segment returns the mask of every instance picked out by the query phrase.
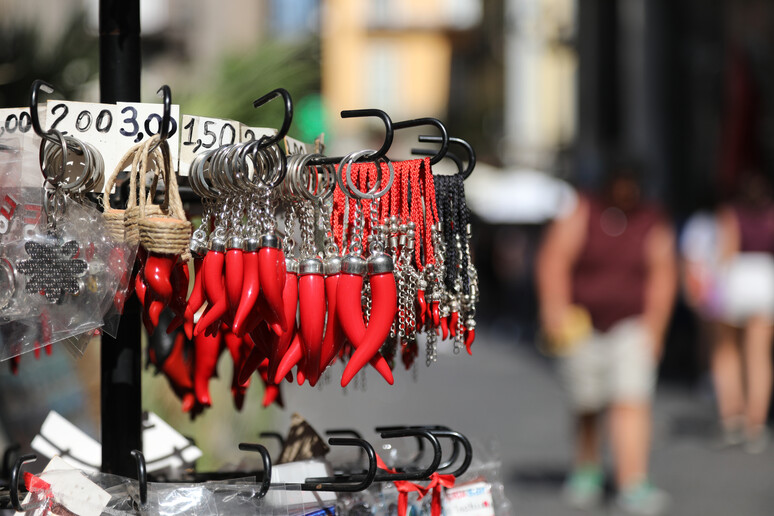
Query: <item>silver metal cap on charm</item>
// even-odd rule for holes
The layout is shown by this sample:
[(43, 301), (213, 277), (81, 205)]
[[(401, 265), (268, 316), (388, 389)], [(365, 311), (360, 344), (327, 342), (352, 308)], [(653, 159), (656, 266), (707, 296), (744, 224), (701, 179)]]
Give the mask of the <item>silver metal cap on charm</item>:
[(225, 252), (226, 248), (226, 243), (224, 239), (216, 237), (210, 241), (209, 250), (216, 252)]
[(340, 273), (342, 269), (342, 261), (341, 257), (337, 256), (330, 256), (325, 259), (323, 263), (323, 273), (326, 275), (334, 275)]
[(192, 239), (189, 245), (189, 249), (192, 254), (199, 256), (204, 256), (208, 249), (207, 244), (204, 240)]
[(392, 257), (383, 253), (372, 255), (367, 260), (368, 271), (370, 275), (373, 275), (393, 272), (394, 269)]
[(299, 270), (299, 264), (298, 262), (295, 258), (287, 257), (286, 256), (285, 261), (286, 271), (289, 272), (293, 273), (298, 274)]
[(243, 243), (244, 241), (242, 237), (234, 236), (233, 236), (228, 239), (227, 244), (227, 249), (243, 249)]
[(260, 247), (260, 243), (258, 239), (252, 238), (243, 238), (242, 249), (246, 252), (253, 252), (257, 251)]
[(273, 248), (277, 249), (281, 249), (281, 243), (279, 238), (274, 234), (263, 234), (260, 239), (260, 246), (263, 247)]
[(307, 258), (300, 261), (299, 266), (299, 275), (315, 274), (320, 275), (323, 273), (323, 262), (318, 258)]
[(344, 257), (341, 262), (341, 272), (347, 274), (361, 275), (364, 276), (367, 270), (367, 265), (365, 260), (359, 256), (350, 254)]

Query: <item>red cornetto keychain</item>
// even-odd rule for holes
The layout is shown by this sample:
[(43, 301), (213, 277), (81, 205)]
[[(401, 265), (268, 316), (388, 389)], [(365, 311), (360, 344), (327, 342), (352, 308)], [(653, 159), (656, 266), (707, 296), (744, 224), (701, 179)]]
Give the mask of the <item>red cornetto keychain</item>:
[[(345, 334), (355, 349), (342, 374), (341, 386), (346, 386), (367, 363), (372, 363), (389, 383), (393, 383), (392, 370), (378, 351), (388, 336), (397, 311), (397, 295), (392, 258), (384, 254), (383, 233), (379, 231), (378, 208), (377, 200), (391, 188), (394, 176), (392, 165), (387, 161), (389, 178), (382, 190), (382, 167), (375, 164), (369, 172), (371, 188), (366, 193), (354, 186), (352, 164), (359, 158), (369, 155), (374, 151), (367, 150), (353, 153), (345, 157), (340, 164), (337, 179), (341, 188), (352, 198), (356, 199), (353, 226), (350, 230), (350, 252), (342, 261), (342, 268), (337, 287), (336, 304), (338, 316)], [(363, 207), (363, 199), (370, 199), (370, 261), (366, 262), (361, 256), (361, 239), (365, 230)], [(364, 324), (361, 302), (364, 276), (368, 269), (371, 292), (369, 322)]]

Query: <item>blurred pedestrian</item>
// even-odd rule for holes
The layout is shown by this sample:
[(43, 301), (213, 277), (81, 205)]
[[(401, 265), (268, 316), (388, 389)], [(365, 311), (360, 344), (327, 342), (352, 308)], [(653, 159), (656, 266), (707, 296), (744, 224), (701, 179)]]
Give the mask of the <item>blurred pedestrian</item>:
[(712, 351), (711, 364), (722, 433), (722, 445), (744, 444), (747, 452), (760, 454), (766, 447), (768, 439), (765, 424), (770, 402), (772, 385), (772, 338), (774, 334), (774, 204), (771, 181), (761, 173), (749, 173), (742, 178), (736, 199), (719, 210), (718, 221), (721, 268), (720, 277), (722, 298), (721, 321), (717, 322), (715, 343)]
[(578, 507), (589, 507), (601, 502), (603, 488), (600, 446), (602, 414), (607, 413), (613, 456), (618, 505), (632, 514), (662, 514), (668, 506), (669, 495), (649, 483), (648, 464), (651, 429), (651, 403), (656, 381), (657, 365), (662, 353), (663, 339), (674, 301), (677, 279), (673, 230), (659, 207), (643, 201), (635, 166), (617, 166), (609, 176), (600, 195), (579, 195), (576, 207), (570, 214), (555, 221), (548, 231), (539, 253), (537, 271), (542, 327), (547, 340), (559, 353), (559, 373), (570, 399), (575, 419), (575, 452), (574, 467), (565, 485), (564, 494), (569, 504)]

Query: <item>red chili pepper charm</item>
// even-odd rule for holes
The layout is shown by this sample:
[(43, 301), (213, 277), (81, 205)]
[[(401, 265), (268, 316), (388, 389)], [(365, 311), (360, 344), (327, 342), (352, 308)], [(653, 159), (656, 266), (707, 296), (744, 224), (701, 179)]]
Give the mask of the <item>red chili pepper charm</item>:
[(205, 301), (203, 266), (203, 255), (198, 255), (194, 254), (194, 284), (192, 292), (187, 302), (184, 315), (185, 321), (183, 326), (187, 337), (192, 340), (193, 336), (194, 317)]
[[(274, 377), (274, 383), (279, 384), (284, 377), (289, 373), (291, 369), (301, 362), (304, 356), (303, 347), (297, 331), (278, 367), (276, 375)], [(297, 376), (302, 376), (299, 381), (299, 385), (303, 383), (304, 375), (301, 366), (297, 372)]]
[(451, 314), (449, 324), (449, 329), (451, 337), (456, 337), (459, 323), (459, 312), (455, 310)]
[(417, 330), (421, 330), (425, 326), (427, 305), (424, 290), (419, 289), (417, 293), (417, 300), (418, 308), (417, 312), (418, 316), (417, 319)]
[(224, 341), (231, 355), (233, 363), (233, 370), (231, 388), (232, 395), (236, 409), (241, 412), (244, 402), (245, 394), (250, 382), (249, 376), (244, 382), (240, 382), (240, 372), (248, 354), (249, 349), (245, 343), (243, 338), (236, 335), (230, 331), (224, 331)]
[(143, 273), (146, 284), (154, 293), (162, 303), (167, 304), (171, 300), (174, 290), (171, 281), (171, 277), (172, 269), (177, 260), (177, 256), (168, 254), (163, 254), (152, 252), (148, 252)]
[[(357, 256), (349, 255), (342, 260), (342, 270), (337, 287), (336, 310), (342, 329), (353, 348), (359, 347), (365, 337), (366, 327), (363, 318), (361, 301), (363, 280), (367, 267), (365, 260)], [(392, 372), (386, 360), (378, 352), (372, 356), (370, 363), (385, 379), (391, 386), (394, 382)]]
[(211, 406), (211, 401), (209, 390), (209, 380), (215, 374), (220, 353), (222, 340), (222, 333), (218, 331), (211, 335), (200, 333), (196, 334), (194, 342), (195, 346), (194, 379), (194, 391), (198, 402), (205, 406)]
[(186, 296), (187, 296), (190, 277), (187, 263), (181, 261), (176, 264), (172, 274), (172, 281), (174, 289), (174, 293), (169, 305), (175, 315), (168, 327), (166, 333), (170, 334), (185, 322)]
[(465, 331), (465, 344), (468, 354), (472, 356), (471, 346), (475, 340), (475, 326), (469, 326)]
[(254, 239), (245, 239), (244, 244), (243, 260), (244, 280), (241, 289), (241, 295), (233, 317), (232, 331), (236, 334), (242, 336), (250, 330), (244, 326), (247, 319), (250, 315), (260, 294), (259, 256), (258, 249), (258, 241)]
[(278, 338), (274, 333), (270, 331), (266, 323), (262, 322), (248, 334), (243, 338), (247, 341), (253, 344), (253, 345), (242, 364), (239, 374), (239, 383), (243, 385), (248, 382), (253, 372), (257, 370), (260, 364), (267, 359), (275, 345)]
[(359, 345), (355, 344), (356, 348), (346, 366), (342, 376), (341, 384), (344, 388), (352, 379), (378, 352), (388, 335), (397, 311), (397, 291), (393, 268), (393, 259), (384, 253), (369, 256), (368, 265), (372, 296), (372, 307), (369, 322), (364, 336)]
[(194, 335), (198, 336), (208, 327), (216, 324), (227, 311), (228, 307), (228, 302), (226, 297), (223, 273), (225, 243), (220, 239), (213, 239), (210, 251), (205, 255), (203, 265), (204, 283), (204, 287), (209, 306), (197, 323), (194, 330)]
[(440, 326), (442, 334), (442, 340), (446, 340), (449, 336), (449, 330), (448, 317), (444, 316), (445, 317), (440, 317)]
[(341, 270), (341, 259), (338, 257), (330, 257), (325, 260), (324, 266), (325, 280), (325, 289), (327, 304), (327, 321), (321, 354), (320, 365), (321, 374), (333, 362), (344, 343), (345, 337), (337, 312), (337, 305), (336, 301), (338, 284)]
[(244, 262), (241, 238), (236, 237), (229, 239), (225, 260), (225, 287), (228, 301), (230, 317), (232, 321), (240, 302), (244, 283)]
[(276, 235), (262, 235), (261, 240), (261, 248), (259, 252), (259, 273), (263, 295), (268, 303), (270, 309), (266, 316), (270, 324), (277, 324), (283, 331), (287, 331), (282, 295), (285, 278), (285, 259), (280, 246), (280, 242)]
[(320, 376), (321, 351), (325, 327), (326, 306), (325, 289), (325, 283), (323, 275), (323, 264), (321, 260), (316, 258), (311, 258), (300, 261), (298, 282), (299, 314), (300, 318), (299, 329), (304, 350), (305, 367), (304, 369), (311, 386), (315, 386)]
[(264, 360), (259, 366), (258, 370), (265, 387), (262, 404), (264, 408), (275, 402), (282, 408), (284, 408), (284, 404), (282, 399), (280, 387), (276, 384), (269, 381), (268, 370), (268, 360)]
[(431, 309), (432, 321), (433, 327), (438, 328), (440, 325), (440, 301), (434, 300), (431, 304)]
[(148, 293), (148, 288), (143, 279), (142, 268), (135, 277), (135, 292), (143, 308), (142, 313), (142, 320), (146, 330), (150, 336), (153, 334), (156, 326), (152, 322), (149, 315), (149, 308), (152, 300), (149, 298), (151, 297)]
[(282, 296), (283, 300), (286, 328), (287, 326), (288, 330), (281, 333), (271, 356), (270, 355), (268, 374), (271, 379), (280, 378), (275, 383), (279, 383), (282, 378), (287, 375), (295, 364), (289, 367), (286, 373), (282, 375), (278, 375), (278, 369), (283, 358), (292, 342), (297, 330), (296, 319), (296, 314), (298, 306), (298, 263), (293, 259), (289, 258), (285, 260), (286, 266), (286, 278)]

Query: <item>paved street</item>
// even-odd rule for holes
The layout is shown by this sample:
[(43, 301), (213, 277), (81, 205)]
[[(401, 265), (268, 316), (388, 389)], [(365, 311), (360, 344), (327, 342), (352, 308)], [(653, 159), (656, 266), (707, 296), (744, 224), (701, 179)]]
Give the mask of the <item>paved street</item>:
[[(559, 491), (570, 456), (568, 422), (561, 393), (553, 375), (550, 361), (542, 357), (530, 346), (507, 342), (483, 331), (475, 345), (473, 357), (441, 354), (439, 362), (428, 370), (422, 361), (416, 384), (407, 371), (397, 373), (395, 386), (389, 387), (377, 376), (369, 373), (366, 392), (350, 390), (345, 394), (332, 386), (314, 395), (305, 387), (285, 390), (289, 411), (276, 413), (277, 428), (284, 428), (292, 411), (298, 411), (319, 429), (352, 426), (369, 433), (370, 427), (387, 424), (446, 424), (479, 441), (497, 440), (503, 464), (501, 475), (515, 515), (552, 515), (579, 514), (565, 508), (559, 499)], [(739, 449), (720, 452), (709, 449), (712, 426), (712, 401), (709, 394), (661, 384), (657, 396), (652, 475), (654, 483), (668, 490), (674, 497), (673, 515), (732, 515), (746, 516), (769, 515), (774, 512), (774, 447), (761, 456), (749, 456)]]

